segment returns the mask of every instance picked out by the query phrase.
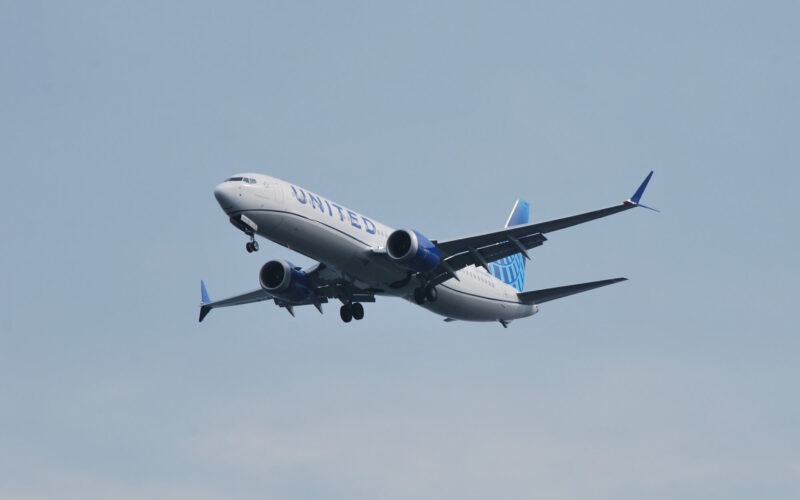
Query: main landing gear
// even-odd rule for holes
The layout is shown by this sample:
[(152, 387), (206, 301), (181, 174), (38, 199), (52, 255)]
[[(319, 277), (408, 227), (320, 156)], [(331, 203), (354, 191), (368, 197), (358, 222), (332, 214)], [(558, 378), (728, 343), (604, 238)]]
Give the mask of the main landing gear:
[(348, 303), (341, 306), (340, 311), (340, 315), (343, 322), (348, 323), (353, 319), (358, 320), (363, 319), (364, 315), (364, 309), (362, 304), (357, 302), (353, 303)]
[(438, 292), (435, 287), (431, 286), (426, 287), (419, 287), (414, 290), (414, 298), (415, 302), (419, 305), (423, 305), (426, 301), (431, 302), (435, 302), (438, 298)]

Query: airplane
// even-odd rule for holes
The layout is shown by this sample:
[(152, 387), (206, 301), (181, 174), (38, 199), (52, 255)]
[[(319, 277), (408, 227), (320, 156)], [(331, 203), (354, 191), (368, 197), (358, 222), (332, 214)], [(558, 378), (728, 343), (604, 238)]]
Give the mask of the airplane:
[(453, 321), (499, 322), (505, 328), (511, 321), (535, 315), (542, 303), (627, 280), (616, 278), (532, 291), (524, 291), (526, 261), (531, 259), (528, 251), (547, 242), (545, 234), (638, 207), (656, 210), (639, 202), (652, 176), (652, 170), (632, 196), (618, 205), (545, 222), (529, 222), (529, 203), (517, 199), (503, 229), (450, 240), (433, 240), (412, 229), (394, 229), (300, 186), (264, 174), (246, 173), (233, 175), (215, 187), (214, 196), (231, 223), (250, 239), (245, 246), (248, 253), (259, 251), (256, 234), (317, 261), (304, 270), (283, 259), (270, 260), (261, 267), (258, 275), (260, 289), (217, 301), (210, 300), (205, 283), (201, 279), (200, 323), (213, 309), (270, 300), (294, 316), (294, 308), (311, 304), (322, 313), (322, 305), (331, 300), (341, 301), (340, 318), (346, 323), (364, 318), (364, 303), (375, 302), (377, 296), (400, 297)]

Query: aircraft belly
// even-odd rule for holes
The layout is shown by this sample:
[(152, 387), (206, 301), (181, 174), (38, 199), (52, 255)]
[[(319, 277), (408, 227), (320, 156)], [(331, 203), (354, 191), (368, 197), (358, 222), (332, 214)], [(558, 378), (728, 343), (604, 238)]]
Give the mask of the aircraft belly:
[[(333, 267), (359, 281), (372, 285), (395, 282), (404, 278), (406, 273), (397, 267), (383, 264), (378, 257), (370, 254), (370, 248), (368, 244), (341, 231), (310, 219), (273, 212), (254, 212), (252, 217), (259, 225), (259, 234), (279, 244), (313, 259)], [(263, 231), (260, 220), (265, 224)]]
[(247, 211), (241, 213), (251, 220), (257, 225), (257, 229), (256, 233), (282, 245), (284, 244), (275, 237), (282, 235), (280, 230), (283, 222), (283, 218), (279, 213), (266, 211)]
[(511, 320), (529, 316), (535, 313), (534, 307), (527, 305), (477, 294), (454, 287), (440, 285), (437, 289), (439, 293), (437, 301), (432, 303), (427, 303), (423, 306), (433, 312), (454, 319), (469, 321), (484, 321)]
[(354, 255), (353, 259), (349, 262), (348, 273), (362, 281), (377, 284), (382, 284), (380, 287), (386, 290), (388, 294), (401, 296), (409, 293), (405, 290), (400, 290), (396, 288), (392, 288), (391, 284), (408, 280), (409, 272), (398, 267), (392, 262), (388, 261), (385, 255), (381, 256), (374, 255), (368, 250), (359, 249)]
[(271, 239), (276, 240), (287, 247), (311, 258), (329, 264), (341, 265), (353, 258), (353, 254), (360, 244), (356, 241), (350, 239), (338, 232), (315, 221), (298, 217), (284, 216), (282, 224), (277, 231), (271, 231), (266, 236)]

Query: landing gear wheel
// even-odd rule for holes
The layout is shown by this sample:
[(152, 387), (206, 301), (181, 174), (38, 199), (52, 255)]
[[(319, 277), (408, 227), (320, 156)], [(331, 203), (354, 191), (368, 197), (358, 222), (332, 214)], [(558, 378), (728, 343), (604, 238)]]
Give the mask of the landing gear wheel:
[(362, 304), (360, 303), (354, 303), (351, 305), (352, 315), (353, 319), (358, 320), (359, 320), (363, 319), (364, 315), (364, 309)]
[(423, 305), (425, 301), (425, 290), (422, 288), (416, 288), (414, 291), (414, 298), (415, 302), (419, 305)]
[(353, 312), (351, 308), (350, 304), (343, 304), (340, 309), (340, 316), (343, 322), (348, 323), (353, 320)]
[(428, 287), (425, 291), (425, 298), (430, 302), (435, 302), (438, 298), (438, 292), (435, 287)]
[(254, 232), (250, 231), (247, 231), (246, 234), (250, 237), (250, 241), (246, 243), (246, 249), (248, 253), (250, 253), (258, 251), (259, 247), (258, 243), (259, 242), (255, 241)]

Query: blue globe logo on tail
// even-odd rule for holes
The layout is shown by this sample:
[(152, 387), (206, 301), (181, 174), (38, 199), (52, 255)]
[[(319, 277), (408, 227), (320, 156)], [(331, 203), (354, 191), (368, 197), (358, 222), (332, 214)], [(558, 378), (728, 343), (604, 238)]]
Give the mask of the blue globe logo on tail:
[[(525, 260), (522, 254), (518, 253), (504, 258), (489, 264), (490, 271), (493, 276), (508, 284), (513, 286), (520, 291), (524, 291), (525, 273)], [(505, 227), (510, 227), (529, 223), (529, 212), (530, 208), (528, 202), (518, 199), (506, 223)]]

